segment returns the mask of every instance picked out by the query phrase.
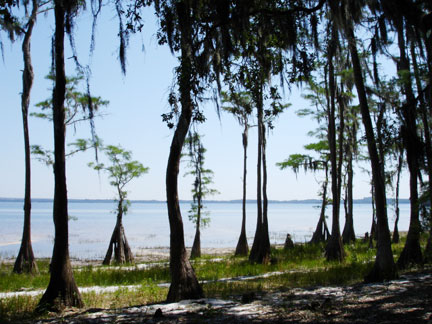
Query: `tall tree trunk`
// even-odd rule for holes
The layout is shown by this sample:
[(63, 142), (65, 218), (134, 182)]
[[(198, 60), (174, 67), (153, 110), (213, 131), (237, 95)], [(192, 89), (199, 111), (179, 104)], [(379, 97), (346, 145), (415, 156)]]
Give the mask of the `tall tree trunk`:
[(37, 307), (37, 311), (53, 310), (58, 311), (65, 307), (82, 307), (83, 303), (77, 286), (75, 282), (69, 256), (68, 229), (68, 206), (66, 176), (65, 151), (65, 111), (64, 106), (66, 83), (64, 60), (65, 13), (63, 1), (59, 0), (55, 0), (55, 40), (54, 38), (55, 83), (53, 94), (54, 153), (54, 172), (55, 180), (53, 213), (55, 232), (54, 245), (50, 268), (51, 272), (49, 284)]
[(379, 159), (370, 113), (364, 83), (360, 61), (357, 50), (355, 34), (351, 16), (346, 18), (344, 31), (348, 42), (349, 50), (351, 55), (354, 73), (354, 79), (358, 95), (362, 120), (365, 130), (372, 172), (372, 179), (374, 188), (376, 207), (378, 240), (377, 245), (377, 254), (373, 268), (370, 273), (366, 276), (365, 281), (369, 282), (376, 281), (390, 280), (397, 277), (397, 273), (391, 248), (391, 241), (386, 209), (386, 197), (384, 176), (381, 171), (383, 162)]
[(167, 298), (167, 302), (173, 302), (185, 299), (193, 299), (202, 298), (204, 295), (202, 288), (198, 282), (194, 271), (188, 259), (185, 247), (183, 223), (179, 204), (178, 191), (178, 178), (181, 154), (182, 149), (191, 121), (193, 109), (193, 103), (191, 97), (192, 61), (190, 9), (185, 2), (178, 2), (176, 7), (181, 33), (181, 59), (179, 71), (179, 86), (181, 106), (181, 111), (171, 145), (166, 174), (166, 181), (167, 203), (170, 228), (170, 261), (171, 283)]
[(241, 231), (239, 239), (236, 247), (235, 254), (237, 256), (247, 256), (249, 249), (246, 232), (246, 207), (247, 175), (247, 157), (248, 135), (248, 126), (246, 120), (244, 131), (242, 135), (243, 149), (244, 153), (243, 164), (243, 187), (242, 210), (242, 220)]
[(398, 224), (400, 216), (399, 200), (400, 186), (400, 177), (402, 169), (403, 159), (403, 151), (402, 149), (399, 153), (398, 163), (397, 170), (396, 189), (395, 198), (395, 220), (393, 234), (392, 239), (392, 243), (396, 243), (395, 244), (399, 243), (400, 239), (398, 227)]
[[(402, 134), (406, 150), (406, 155), (410, 177), (410, 223), (406, 242), (404, 248), (399, 257), (397, 264), (400, 269), (404, 269), (410, 264), (423, 264), (423, 259), (420, 244), (420, 230), (418, 192), (418, 187), (417, 178), (419, 171), (419, 153), (420, 142), (417, 135), (416, 115), (416, 106), (414, 94), (412, 88), (411, 78), (406, 78), (403, 83), (402, 87), (406, 100), (401, 113), (403, 117), (402, 130)], [(406, 50), (403, 23), (402, 19), (399, 19), (397, 24), (398, 42), (400, 53), (400, 57), (398, 67), (398, 72), (411, 73), (409, 59), (406, 54)]]
[(377, 223), (376, 218), (377, 220), (376, 213), (375, 193), (374, 185), (372, 181), (371, 188), (371, 195), (372, 195), (371, 199), (372, 219), (371, 225), (370, 236), (369, 246), (372, 248), (373, 248), (373, 241), (376, 240), (377, 240)]
[(322, 189), (323, 190), (322, 197), (322, 203), (321, 208), (320, 217), (315, 230), (311, 239), (309, 243), (313, 243), (315, 244), (323, 242), (326, 242), (330, 235), (327, 225), (325, 217), (325, 212), (327, 204), (328, 204), (327, 199), (328, 176), (328, 166), (326, 162), (325, 167), (325, 178)]
[(344, 252), (340, 232), (339, 216), (340, 206), (340, 180), (337, 153), (336, 140), (335, 111), (336, 109), (335, 104), (336, 88), (334, 72), (333, 60), (336, 49), (336, 31), (334, 27), (332, 29), (332, 36), (328, 48), (328, 55), (329, 91), (330, 99), (328, 113), (328, 134), (330, 153), (331, 175), (331, 184), (333, 201), (332, 208), (332, 229), (331, 234), (326, 246), (325, 253), (327, 260), (337, 260), (342, 261), (344, 258)]
[(263, 177), (262, 191), (263, 193), (263, 224), (261, 233), (262, 237), (261, 242), (259, 249), (259, 253), (258, 262), (264, 264), (270, 262), (271, 250), (270, 241), (269, 237), (268, 216), (268, 205), (267, 186), (267, 182), (268, 176), (267, 178), (266, 144), (265, 126), (263, 122), (262, 127), (262, 155)]
[(122, 221), (123, 213), (123, 207), (124, 199), (120, 198), (118, 203), (117, 216), (116, 224), (112, 235), (106, 255), (103, 261), (103, 265), (108, 265), (111, 263), (112, 253), (114, 249), (114, 259), (117, 264), (130, 263), (134, 260), (132, 252), (127, 240), (124, 229)]
[(258, 119), (258, 150), (257, 173), (257, 209), (258, 213), (257, 226), (254, 240), (249, 259), (250, 261), (262, 264), (270, 261), (270, 242), (269, 237), (267, 212), (268, 208), (267, 189), (267, 184), (266, 159), (265, 150), (266, 143), (265, 136), (265, 128), (263, 118), (263, 87), (261, 84), (257, 101)]
[(30, 16), (22, 45), (23, 59), (24, 63), (23, 78), (23, 90), (21, 98), (21, 105), (23, 124), (25, 155), (25, 185), (24, 208), (24, 219), (23, 232), (20, 249), (14, 265), (13, 272), (18, 273), (27, 272), (25, 273), (37, 274), (39, 271), (34, 257), (31, 240), (31, 159), (29, 133), (28, 122), (28, 112), (30, 101), (30, 95), (33, 83), (34, 76), (31, 58), (31, 38), (34, 25), (35, 25), (39, 4), (37, 0), (32, 0), (32, 11)]
[(254, 240), (252, 246), (249, 258), (250, 261), (259, 263), (259, 250), (262, 243), (263, 214), (262, 201), (262, 140), (263, 142), (262, 135), (263, 112), (262, 101), (262, 87), (261, 85), (259, 97), (257, 100), (258, 129), (258, 139), (257, 178), (257, 222)]
[(347, 186), (347, 206), (346, 219), (344, 228), (342, 236), (344, 244), (348, 244), (351, 242), (355, 242), (355, 236), (353, 216), (353, 172), (352, 153), (350, 148), (347, 157), (348, 161), (347, 172), (348, 177)]
[[(415, 48), (414, 42), (412, 42), (410, 48), (413, 62), (413, 66), (417, 89), (417, 93), (419, 93), (420, 111), (424, 129), (425, 146), (426, 156), (426, 161), (427, 171), (429, 182), (428, 190), (429, 204), (429, 216), (431, 220), (429, 226), (429, 237), (424, 253), (424, 261), (430, 263), (432, 260), (432, 202), (432, 146), (430, 129), (427, 106), (427, 97), (431, 95), (431, 90), (425, 94), (420, 94), (422, 91), (422, 86)], [(432, 109), (432, 106), (429, 107)]]
[[(424, 47), (426, 48), (427, 56), (428, 78), (428, 87), (425, 93), (425, 99), (429, 108), (428, 114), (430, 118), (432, 107), (432, 34), (430, 31), (430, 25), (429, 27), (429, 33), (426, 29), (423, 34)], [(427, 137), (429, 140), (429, 145), (426, 140), (426, 151), (428, 158), (428, 166), (429, 188), (429, 193), (430, 209), (429, 214), (432, 219), (432, 180), (430, 174), (432, 167), (432, 161), (429, 157), (430, 152), (432, 149), (430, 142), (430, 128), (429, 123), (425, 122), (429, 130), (429, 136)], [(430, 224), (429, 232), (429, 236), (424, 253), (425, 262), (430, 263), (432, 262), (432, 224)]]

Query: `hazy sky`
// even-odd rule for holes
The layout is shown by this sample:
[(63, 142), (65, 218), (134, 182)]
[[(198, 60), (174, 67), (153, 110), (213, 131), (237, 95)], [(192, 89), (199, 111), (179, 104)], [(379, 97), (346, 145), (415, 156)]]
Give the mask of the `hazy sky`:
[[(177, 60), (166, 47), (159, 46), (155, 37), (156, 27), (151, 10), (147, 11), (145, 27), (142, 34), (132, 35), (127, 55), (127, 75), (122, 76), (118, 60), (117, 17), (111, 8), (104, 8), (98, 24), (96, 38), (96, 49), (91, 60), (92, 76), (92, 94), (110, 101), (103, 117), (95, 120), (97, 134), (107, 144), (121, 145), (132, 152), (134, 158), (150, 168), (150, 172), (129, 184), (129, 199), (165, 200), (165, 171), (173, 131), (162, 121), (161, 114), (169, 111), (167, 96), (173, 81), (173, 73)], [(305, 134), (316, 126), (313, 121), (295, 116), (295, 110), (309, 106), (301, 97), (299, 89), (292, 89), (292, 93), (286, 90), (284, 100), (292, 105), (275, 123), (275, 128), (268, 136), (268, 199), (279, 200), (316, 198), (322, 174), (306, 175), (302, 172), (296, 177), (292, 171), (280, 171), (274, 164), (285, 159), (290, 154), (303, 152), (303, 145), (314, 141)], [(24, 197), (24, 158), (22, 122), (20, 103), (22, 60), (20, 39), (11, 46), (2, 34), (4, 45), (4, 60), (0, 64), (0, 83), (2, 115), (0, 133), (3, 143), (3, 157), (0, 161), (0, 171), (2, 182), (0, 197)], [(214, 187), (221, 193), (212, 199), (240, 199), (242, 194), (242, 159), (241, 128), (232, 116), (222, 113), (219, 121), (214, 105), (209, 103), (204, 108), (207, 119), (206, 123), (199, 126), (200, 133), (204, 134), (203, 145), (207, 148), (206, 166), (214, 171)], [(95, 157), (93, 151), (79, 154), (67, 160), (68, 198), (97, 199), (113, 198), (115, 194), (104, 173), (99, 175), (86, 165)], [(53, 20), (52, 13), (39, 17), (33, 35), (32, 50), (35, 79), (31, 100), (31, 111), (37, 111), (34, 104), (50, 97), (52, 84), (45, 79), (50, 67), (51, 38), (53, 33)], [(32, 194), (34, 198), (51, 198), (53, 194), (53, 174), (52, 169), (32, 159)], [(85, 12), (76, 21), (76, 41), (81, 62), (88, 65), (91, 24), (91, 17)], [(30, 130), (31, 144), (39, 144), (50, 150), (53, 146), (53, 127), (49, 122), (30, 117)], [(248, 199), (256, 198), (256, 131), (251, 128), (248, 156)], [(354, 196), (358, 198), (371, 195), (368, 177), (357, 168), (355, 179)], [(179, 185), (180, 199), (191, 199), (191, 179), (183, 176), (185, 171), (183, 162)], [(89, 138), (90, 132), (88, 124), (82, 124), (75, 130), (69, 128), (67, 134), (69, 143), (75, 138)], [(67, 45), (67, 76), (75, 75), (75, 65), (70, 57), (71, 53)], [(406, 175), (401, 190), (401, 197), (409, 197)]]

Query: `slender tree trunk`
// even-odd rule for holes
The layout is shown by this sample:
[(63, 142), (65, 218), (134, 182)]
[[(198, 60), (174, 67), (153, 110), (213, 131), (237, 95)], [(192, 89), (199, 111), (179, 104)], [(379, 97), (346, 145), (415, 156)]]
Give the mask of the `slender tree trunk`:
[(355, 35), (351, 17), (347, 17), (345, 24), (345, 34), (348, 41), (349, 50), (351, 55), (354, 73), (354, 79), (358, 95), (362, 120), (365, 130), (372, 172), (372, 179), (374, 186), (376, 206), (378, 239), (377, 246), (377, 254), (373, 268), (370, 273), (366, 276), (365, 281), (369, 282), (376, 281), (390, 280), (397, 277), (397, 273), (391, 248), (391, 241), (386, 209), (386, 198), (384, 176), (381, 171), (383, 162), (379, 158), (366, 94), (360, 61), (357, 50)]
[(258, 213), (257, 226), (254, 240), (249, 259), (250, 261), (262, 264), (270, 261), (270, 245), (268, 227), (267, 209), (268, 205), (266, 185), (267, 185), (266, 163), (265, 150), (265, 128), (263, 120), (263, 99), (262, 95), (263, 89), (262, 84), (259, 90), (259, 94), (257, 102), (258, 118), (258, 150), (257, 173), (257, 209)]
[[(403, 250), (397, 262), (399, 269), (404, 269), (410, 264), (423, 264), (423, 259), (420, 244), (420, 223), (419, 218), (418, 187), (417, 178), (419, 171), (419, 152), (420, 142), (417, 135), (416, 115), (416, 107), (415, 98), (413, 93), (411, 79), (407, 77), (402, 86), (406, 101), (402, 109), (403, 122), (402, 133), (406, 150), (406, 155), (410, 177), (410, 223), (406, 242)], [(397, 23), (398, 41), (400, 56), (398, 67), (398, 71), (411, 71), (410, 66), (409, 59), (406, 54), (406, 50), (403, 23), (402, 18)]]
[(197, 200), (198, 207), (197, 208), (197, 216), (196, 231), (194, 240), (193, 245), (191, 250), (191, 254), (190, 258), (193, 259), (201, 257), (200, 230), (201, 216), (201, 212), (202, 204), (201, 206), (202, 196), (202, 187), (201, 185), (202, 181), (201, 177), (201, 173), (202, 172), (198, 171), (199, 177), (199, 190)]
[(39, 271), (34, 257), (31, 240), (31, 160), (28, 121), (28, 112), (30, 101), (30, 95), (33, 83), (34, 76), (31, 58), (31, 37), (36, 18), (39, 5), (37, 0), (32, 0), (32, 12), (30, 16), (22, 45), (23, 59), (24, 63), (23, 78), (23, 90), (21, 98), (21, 105), (23, 124), (25, 155), (25, 186), (24, 209), (24, 218), (23, 233), (21, 242), (21, 246), (14, 265), (13, 272), (18, 273), (27, 272), (25, 273), (37, 274)]
[[(429, 182), (428, 190), (429, 202), (429, 216), (431, 220), (429, 226), (429, 236), (426, 247), (424, 253), (424, 261), (430, 263), (432, 260), (432, 216), (432, 150), (432, 146), (430, 128), (427, 107), (427, 100), (428, 94), (422, 95), (422, 86), (415, 48), (415, 44), (412, 42), (410, 47), (413, 64), (415, 79), (416, 81), (417, 93), (419, 93), (420, 109), (424, 130), (426, 158), (427, 163), (426, 163)], [(429, 92), (429, 96), (431, 96), (430, 91)], [(430, 108), (432, 109), (432, 105)]]
[(328, 114), (328, 135), (330, 152), (331, 174), (331, 184), (333, 201), (332, 208), (332, 228), (331, 235), (326, 246), (325, 253), (327, 260), (337, 260), (342, 261), (344, 258), (344, 252), (340, 232), (339, 216), (340, 206), (340, 179), (337, 155), (336, 140), (335, 111), (336, 109), (335, 104), (336, 88), (334, 72), (333, 59), (336, 48), (336, 32), (334, 28), (332, 30), (332, 37), (329, 43), (328, 57), (329, 75), (329, 91), (330, 98)]
[(181, 111), (171, 145), (166, 174), (166, 181), (167, 203), (170, 228), (170, 261), (171, 283), (167, 298), (167, 302), (173, 302), (185, 299), (193, 299), (202, 298), (204, 294), (193, 269), (187, 257), (185, 246), (183, 224), (180, 210), (178, 194), (178, 180), (181, 152), (191, 121), (193, 109), (193, 103), (191, 97), (191, 90), (192, 62), (190, 9), (186, 2), (179, 2), (176, 6), (178, 17), (182, 17), (179, 22), (181, 33), (181, 60), (179, 72), (179, 86), (181, 106)]
[(375, 191), (373, 183), (371, 185), (371, 196), (372, 194), (371, 200), (372, 218), (370, 234), (370, 247), (373, 248), (373, 241), (376, 240), (377, 240), (377, 225), (376, 218), (377, 220), (376, 213), (375, 195)]
[(66, 83), (64, 60), (65, 12), (62, 0), (55, 0), (55, 38), (54, 42), (55, 50), (55, 84), (53, 92), (53, 113), (54, 135), (54, 157), (55, 161), (54, 166), (55, 183), (54, 194), (54, 203), (53, 214), (55, 231), (54, 246), (50, 269), (51, 273), (48, 287), (42, 297), (37, 307), (37, 311), (53, 310), (58, 311), (65, 307), (82, 307), (83, 303), (79, 291), (75, 282), (69, 256), (68, 229), (68, 205), (66, 179), (65, 148), (65, 111), (64, 106)]
[(259, 250), (262, 243), (262, 235), (263, 219), (262, 196), (262, 140), (263, 142), (262, 135), (263, 112), (262, 101), (262, 86), (260, 90), (260, 95), (257, 101), (258, 129), (258, 139), (257, 178), (257, 222), (254, 240), (249, 257), (249, 261), (259, 263)]
[(123, 207), (124, 199), (120, 198), (118, 203), (117, 218), (116, 223), (109, 245), (106, 255), (103, 261), (103, 265), (110, 265), (111, 261), (113, 250), (114, 252), (114, 259), (117, 264), (130, 263), (134, 260), (132, 252), (127, 240), (124, 229), (122, 221), (123, 215)]
[(322, 203), (321, 208), (320, 217), (315, 230), (311, 239), (310, 242), (316, 244), (327, 241), (330, 235), (327, 225), (325, 216), (325, 212), (327, 204), (328, 204), (327, 199), (328, 176), (328, 167), (326, 162), (325, 167), (325, 179), (323, 185)]
[(247, 184), (247, 157), (248, 135), (248, 126), (246, 122), (244, 131), (242, 135), (243, 145), (244, 156), (243, 161), (243, 187), (242, 210), (242, 220), (241, 231), (239, 239), (236, 247), (235, 254), (237, 256), (247, 256), (249, 249), (246, 232), (246, 198)]
[[(423, 38), (424, 42), (424, 47), (426, 48), (427, 56), (428, 78), (428, 88), (425, 94), (425, 99), (429, 107), (428, 115), (430, 118), (432, 107), (432, 33), (426, 31)], [(429, 232), (429, 236), (424, 253), (425, 262), (432, 263), (432, 224), (430, 224)], [(429, 193), (430, 209), (429, 214), (432, 219), (432, 180), (430, 174), (432, 167), (432, 160), (428, 158), (428, 166), (429, 188)], [(432, 149), (430, 142), (430, 129), (428, 138), (429, 140), (429, 145), (427, 140), (426, 143), (426, 150), (428, 157), (430, 153), (427, 151)], [(429, 123), (425, 122), (429, 130), (430, 128)]]
[(399, 243), (400, 239), (398, 227), (398, 225), (400, 214), (399, 202), (400, 184), (400, 177), (402, 169), (403, 159), (403, 152), (402, 150), (399, 154), (397, 170), (396, 188), (395, 199), (395, 220), (393, 233), (392, 242), (396, 244)]
[(355, 236), (353, 216), (353, 172), (352, 153), (349, 148), (348, 156), (348, 160), (347, 173), (348, 177), (347, 186), (347, 204), (346, 219), (344, 228), (342, 236), (344, 244), (348, 244), (351, 242), (355, 242)]
[(261, 235), (262, 235), (262, 239), (259, 251), (259, 262), (264, 264), (270, 262), (271, 253), (271, 249), (269, 236), (268, 217), (268, 207), (267, 184), (268, 176), (267, 178), (266, 142), (265, 127), (262, 123), (262, 155), (263, 177), (263, 189), (262, 187), (263, 195), (263, 225)]

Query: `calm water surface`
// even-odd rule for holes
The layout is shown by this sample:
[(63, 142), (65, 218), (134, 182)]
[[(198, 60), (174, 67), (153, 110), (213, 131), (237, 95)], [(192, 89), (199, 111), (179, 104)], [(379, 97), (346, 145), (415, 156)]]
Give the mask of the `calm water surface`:
[[(116, 215), (112, 211), (116, 206), (114, 202), (78, 202), (70, 201), (69, 206), (69, 212), (71, 219), (69, 223), (70, 243), (70, 255), (74, 258), (103, 258), (115, 225)], [(127, 238), (132, 249), (162, 247), (169, 247), (169, 227), (166, 204), (161, 202), (143, 203), (133, 202), (129, 212), (124, 218), (124, 225)], [(319, 208), (313, 204), (269, 203), (269, 223), (270, 239), (272, 244), (282, 244), (288, 232), (292, 235), (295, 241), (302, 242), (307, 241), (311, 236), (319, 217)], [(241, 222), (241, 203), (207, 203), (207, 209), (210, 213), (211, 220), (210, 225), (201, 232), (202, 247), (235, 247), (240, 230)], [(23, 204), (19, 202), (4, 202), (0, 203), (0, 258), (14, 257), (18, 252), (22, 235), (23, 217)], [(32, 202), (32, 240), (34, 252), (37, 257), (51, 257), (53, 244), (54, 232), (52, 217), (52, 202)], [(372, 213), (370, 204), (354, 204), (354, 225), (357, 236), (361, 236), (370, 229)], [(192, 246), (194, 236), (194, 226), (188, 219), (187, 214), (190, 207), (190, 203), (181, 203), (181, 207), (184, 223), (186, 246)], [(247, 203), (247, 232), (249, 244), (252, 244), (256, 223), (256, 203)], [(407, 230), (409, 225), (409, 204), (402, 204), (400, 207), (401, 217), (398, 228), (402, 231)], [(394, 211), (389, 208), (389, 216), (390, 228), (393, 229)], [(331, 208), (327, 210), (329, 228), (331, 228)], [(341, 232), (344, 225), (344, 213), (341, 207)]]

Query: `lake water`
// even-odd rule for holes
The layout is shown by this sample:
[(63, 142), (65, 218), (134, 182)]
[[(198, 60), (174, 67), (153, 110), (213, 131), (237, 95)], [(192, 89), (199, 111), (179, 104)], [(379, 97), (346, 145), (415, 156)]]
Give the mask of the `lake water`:
[[(116, 216), (112, 211), (116, 206), (114, 202), (105, 201), (101, 202), (79, 202), (69, 201), (69, 213), (72, 218), (69, 223), (70, 243), (70, 254), (72, 258), (87, 258), (100, 259), (104, 257), (116, 220)], [(162, 202), (133, 202), (129, 212), (124, 218), (124, 225), (127, 238), (133, 251), (142, 248), (169, 247), (169, 227), (166, 204)], [(268, 208), (270, 239), (272, 244), (283, 244), (287, 233), (290, 233), (295, 241), (302, 242), (309, 240), (317, 223), (320, 211), (315, 204), (281, 203), (270, 203)], [(241, 203), (206, 203), (207, 209), (210, 213), (211, 220), (210, 225), (201, 232), (201, 247), (235, 247), (239, 235), (241, 223)], [(23, 223), (23, 203), (16, 201), (0, 201), (0, 258), (8, 258), (16, 256), (19, 250)], [(53, 244), (54, 232), (52, 217), (52, 202), (32, 202), (32, 237), (33, 249), (36, 257), (51, 257)], [(355, 231), (358, 236), (363, 236), (365, 232), (370, 231), (372, 213), (370, 204), (354, 204), (354, 223)], [(190, 207), (190, 203), (181, 203), (185, 234), (186, 246), (192, 246), (194, 236), (194, 225), (188, 220), (187, 213)], [(249, 244), (252, 244), (256, 223), (256, 203), (247, 203), (247, 233)], [(409, 204), (400, 204), (401, 217), (398, 228), (402, 231), (407, 231), (409, 224)], [(394, 215), (393, 210), (389, 208), (389, 217), (390, 229), (393, 229)], [(331, 206), (327, 211), (329, 228), (331, 228)], [(341, 232), (344, 224), (344, 213), (341, 207)]]

